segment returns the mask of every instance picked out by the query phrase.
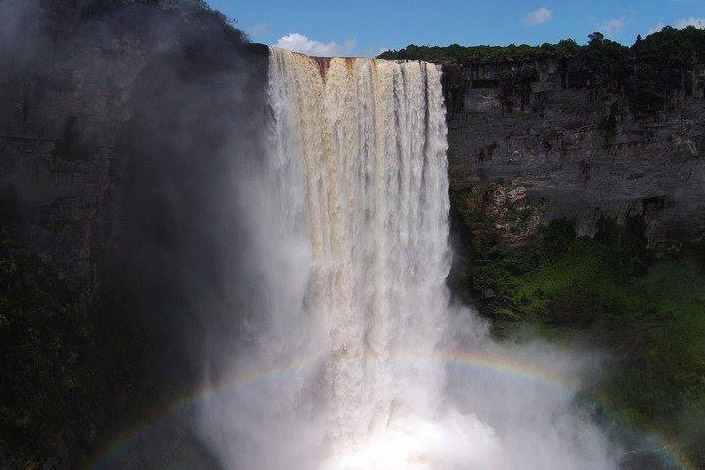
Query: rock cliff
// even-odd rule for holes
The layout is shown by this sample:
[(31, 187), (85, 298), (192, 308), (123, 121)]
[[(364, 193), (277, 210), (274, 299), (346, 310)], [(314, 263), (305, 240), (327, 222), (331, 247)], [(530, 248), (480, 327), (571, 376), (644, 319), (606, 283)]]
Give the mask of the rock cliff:
[[(217, 153), (254, 130), (256, 117), (263, 113), (261, 97), (266, 74), (265, 50), (247, 44), (240, 32), (229, 27), (216, 12), (176, 4), (172, 9), (116, 2), (54, 2), (2, 0), (0, 7), (3, 14), (2, 35), (7, 40), (0, 50), (0, 160), (0, 205), (12, 236), (58, 266), (61, 274), (85, 292), (88, 301), (99, 281), (99, 256), (112, 256), (135, 218), (124, 207), (146, 195), (128, 193), (135, 190), (135, 171), (163, 163), (152, 175), (155, 189), (175, 182), (174, 171), (184, 171), (186, 158), (206, 158), (207, 152)], [(203, 138), (199, 155), (181, 139), (188, 126), (196, 134), (219, 119), (221, 126), (210, 126), (211, 135), (193, 135), (194, 139)], [(245, 107), (257, 107), (242, 130), (226, 127), (246, 114)], [(194, 104), (175, 109), (184, 96), (191, 98)], [(165, 142), (166, 137), (174, 137), (175, 142)], [(161, 141), (160, 149), (149, 147)]]
[[(484, 198), (502, 213), (503, 229), (511, 243), (522, 243), (539, 224), (558, 218), (578, 218), (580, 234), (592, 235), (600, 217), (624, 218), (627, 213), (644, 213), (651, 242), (668, 246), (705, 234), (705, 120), (703, 116), (705, 65), (694, 70), (689, 92), (673, 93), (668, 104), (648, 118), (632, 112), (626, 94), (609, 87), (593, 85), (583, 73), (567, 73), (559, 60), (538, 60), (530, 64), (535, 73), (530, 80), (508, 87), (503, 78), (527, 65), (515, 62), (445, 66), (444, 88), (448, 107), (450, 180), (452, 191), (474, 190), (476, 200), (490, 189), (495, 196)], [(161, 19), (145, 14), (142, 6), (102, 11), (53, 8), (47, 21), (47, 9), (24, 9), (22, 15), (6, 23), (5, 34), (11, 35), (11, 24), (31, 29), (22, 43), (7, 40), (2, 58), (7, 65), (0, 79), (0, 157), (0, 194), (8, 211), (18, 215), (13, 222), (18, 237), (43, 256), (54, 260), (66, 276), (82, 286), (88, 299), (98, 280), (97, 255), (114, 241), (118, 224), (115, 188), (124, 183), (129, 153), (119, 141), (132, 117), (141, 111), (135, 96), (151, 62), (195, 43), (193, 23), (164, 11)], [(258, 82), (265, 81), (263, 50), (251, 47), (250, 59)], [(524, 222), (512, 221), (506, 203), (522, 209)], [(228, 90), (209, 89), (214, 95)]]
[[(692, 89), (673, 93), (667, 105), (651, 116), (635, 116), (623, 91), (592, 85), (581, 78), (561, 72), (561, 64), (554, 60), (543, 60), (531, 65), (539, 72), (523, 86), (508, 87), (502, 83), (503, 75), (523, 66), (515, 63), (476, 64), (445, 67), (445, 89), (448, 106), (450, 183), (453, 191), (500, 189), (511, 196), (512, 205), (533, 209), (543, 223), (560, 218), (577, 218), (580, 234), (593, 235), (600, 217), (615, 217), (620, 221), (628, 213), (644, 215), (648, 224), (647, 233), (653, 244), (673, 245), (685, 239), (700, 238), (705, 232), (705, 119), (702, 112), (704, 104), (705, 65), (695, 70)], [(523, 233), (514, 233), (516, 243), (532, 231), (524, 226)], [(503, 229), (516, 232), (516, 225), (509, 224)]]
[[(36, 272), (17, 272), (11, 250), (3, 251), (0, 295), (8, 308), (0, 313), (3, 356), (0, 422), (0, 468), (75, 468), (104, 437), (142, 409), (156, 409), (193, 387), (204, 376), (201, 349), (232, 343), (238, 289), (252, 293), (258, 286), (241, 275), (245, 269), (246, 236), (239, 224), (235, 176), (260, 162), (259, 145), (264, 127), (267, 50), (252, 45), (220, 15), (197, 2), (163, 2), (0, 0), (0, 239), (3, 249), (14, 240), (44, 261), (37, 269), (49, 273), (58, 292), (38, 284)], [(59, 305), (72, 321), (56, 324), (62, 314)], [(46, 409), (56, 410), (59, 417), (47, 420)], [(203, 338), (208, 327), (222, 334), (210, 334), (208, 343)], [(71, 380), (70, 371), (81, 370), (80, 379)], [(208, 374), (217, 374), (216, 365), (210, 364)]]

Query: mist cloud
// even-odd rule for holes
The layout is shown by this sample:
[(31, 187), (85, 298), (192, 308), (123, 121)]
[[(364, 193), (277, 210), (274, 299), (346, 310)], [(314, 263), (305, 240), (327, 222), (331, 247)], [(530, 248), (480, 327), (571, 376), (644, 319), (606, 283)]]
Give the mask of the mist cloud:
[(259, 36), (266, 35), (269, 31), (269, 24), (267, 23), (258, 23), (249, 28), (249, 33), (253, 35), (254, 36)]

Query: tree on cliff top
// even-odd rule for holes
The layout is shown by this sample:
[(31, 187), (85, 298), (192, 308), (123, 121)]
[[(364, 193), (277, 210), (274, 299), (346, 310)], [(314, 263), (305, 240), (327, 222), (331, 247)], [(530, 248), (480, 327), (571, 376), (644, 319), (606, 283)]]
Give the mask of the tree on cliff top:
[(605, 38), (603, 33), (599, 32), (594, 32), (588, 35), (589, 42), (587, 43), (591, 46), (593, 46), (598, 45), (604, 42)]

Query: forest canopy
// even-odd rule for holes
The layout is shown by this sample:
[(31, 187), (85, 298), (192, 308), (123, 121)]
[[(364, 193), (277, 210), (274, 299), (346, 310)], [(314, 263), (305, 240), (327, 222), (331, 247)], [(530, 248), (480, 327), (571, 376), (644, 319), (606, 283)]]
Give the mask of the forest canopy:
[(618, 57), (624, 61), (631, 58), (644, 59), (658, 58), (665, 59), (669, 65), (686, 66), (705, 60), (705, 30), (690, 26), (680, 30), (667, 25), (660, 31), (643, 38), (639, 35), (631, 48), (606, 38), (599, 31), (589, 34), (587, 44), (579, 44), (573, 39), (564, 39), (554, 44), (546, 43), (536, 46), (528, 44), (500, 46), (479, 45), (475, 46), (463, 46), (456, 44), (445, 46), (419, 46), (412, 44), (400, 50), (389, 50), (380, 54), (377, 58), (392, 60), (423, 60), (437, 63), (466, 65), (471, 63), (516, 62), (544, 59), (574, 59), (586, 61), (592, 59), (611, 59)]

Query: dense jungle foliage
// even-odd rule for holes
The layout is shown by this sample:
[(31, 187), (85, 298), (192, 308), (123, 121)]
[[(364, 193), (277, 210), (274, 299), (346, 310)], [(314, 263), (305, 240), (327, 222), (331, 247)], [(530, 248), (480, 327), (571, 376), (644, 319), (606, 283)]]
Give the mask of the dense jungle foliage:
[(99, 433), (105, 429), (108, 422), (115, 423), (130, 418), (125, 414), (140, 409), (138, 404), (129, 400), (147, 396), (148, 385), (137, 383), (144, 360), (143, 355), (147, 342), (131, 324), (121, 322), (126, 316), (118, 312), (128, 306), (115, 304), (95, 305), (87, 312), (79, 292), (60, 278), (53, 262), (30, 252), (11, 237), (22, 216), (16, 205), (17, 195), (11, 188), (0, 191), (0, 358), (0, 454), (19, 459), (18, 466), (33, 468), (40, 462), (68, 460), (77, 455), (86, 455)]
[(539, 46), (525, 45), (491, 46), (487, 45), (465, 46), (454, 44), (447, 46), (424, 46), (410, 45), (403, 49), (384, 51), (377, 58), (393, 60), (424, 60), (437, 63), (466, 65), (472, 63), (521, 62), (551, 58), (576, 60), (571, 66), (581, 68), (596, 64), (603, 70), (612, 70), (617, 73), (627, 68), (625, 63), (623, 67), (616, 62), (635, 58), (641, 60), (661, 60), (665, 66), (678, 68), (687, 67), (705, 60), (705, 31), (691, 26), (681, 29), (666, 26), (660, 31), (643, 38), (640, 35), (632, 46), (628, 47), (606, 38), (599, 31), (589, 35), (587, 44), (582, 45), (571, 39), (564, 39), (555, 44), (545, 43)]
[(456, 193), (454, 197), (456, 231), (462, 234), (467, 264), (466, 283), (459, 288), (464, 296), (473, 300), (481, 314), (491, 319), (495, 336), (506, 339), (520, 337), (527, 330), (566, 345), (575, 341), (586, 342), (608, 352), (612, 360), (609, 376), (590, 394), (610, 410), (610, 414), (641, 429), (653, 429), (678, 443), (697, 465), (705, 465), (705, 282), (705, 242), (684, 244), (679, 250), (655, 250), (649, 247), (645, 235), (646, 224), (641, 214), (629, 214), (621, 225), (608, 216), (600, 219), (595, 238), (578, 237), (574, 221), (558, 220), (543, 228), (529, 244), (513, 247), (502, 241), (491, 212), (464, 205), (466, 194)]

